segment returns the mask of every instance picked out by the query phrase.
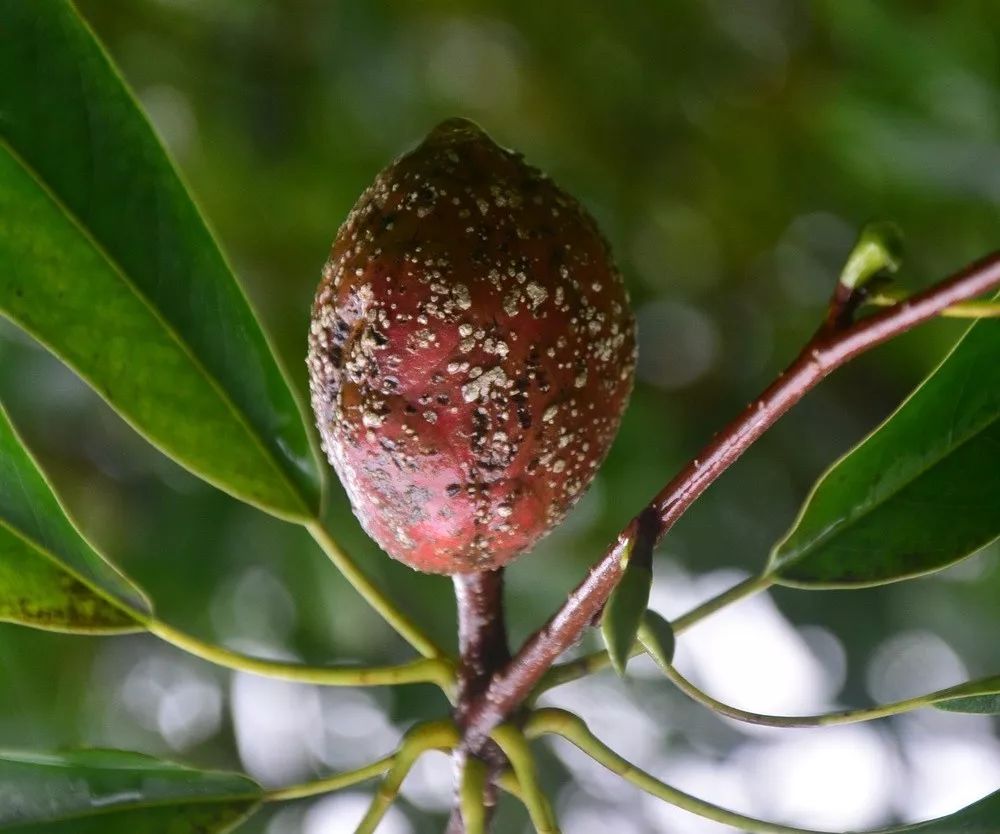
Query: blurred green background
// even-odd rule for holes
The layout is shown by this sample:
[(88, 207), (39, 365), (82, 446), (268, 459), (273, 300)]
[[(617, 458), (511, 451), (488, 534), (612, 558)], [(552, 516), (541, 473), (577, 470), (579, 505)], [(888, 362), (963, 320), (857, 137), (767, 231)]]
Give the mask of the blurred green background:
[[(893, 218), (907, 234), (906, 286), (919, 287), (996, 248), (1000, 226), (1000, 6), (994, 2), (723, 0), (645, 3), (250, 0), (79, 0), (79, 7), (118, 62), (198, 199), (300, 389), (305, 391), (305, 336), (312, 293), (339, 222), (376, 172), (445, 117), (464, 114), (553, 176), (597, 215), (626, 277), (640, 323), (639, 381), (610, 459), (569, 521), (508, 572), (509, 617), (515, 644), (541, 623), (634, 511), (790, 359), (823, 314), (825, 299), (859, 226), (869, 218)], [(256, 512), (194, 479), (154, 451), (65, 369), (8, 325), (0, 322), (0, 394), (86, 532), (153, 596), (164, 620), (253, 652), (317, 662), (351, 658), (372, 663), (408, 658), (406, 647), (363, 604), (301, 531)], [(384, 754), (413, 719), (439, 714), (447, 705), (432, 688), (321, 691), (221, 672), (144, 636), (95, 639), (47, 634), (2, 624), (0, 628), (0, 745), (40, 748), (89, 743), (140, 749), (204, 765), (245, 769), (267, 784), (287, 784)], [(998, 722), (978, 717), (921, 713), (870, 727), (772, 733), (725, 724), (685, 701), (641, 662), (628, 682), (604, 675), (553, 693), (552, 702), (579, 708), (601, 735), (649, 769), (702, 796), (768, 818), (825, 828), (869, 827), (945, 813), (1000, 787)], [(677, 664), (714, 693), (753, 710), (798, 712), (895, 699), (1000, 670), (1000, 560), (996, 547), (932, 578), (872, 590), (824, 593), (778, 590), (685, 634)], [(820, 472), (890, 412), (963, 330), (962, 324), (938, 321), (881, 349), (836, 375), (789, 415), (698, 503), (660, 547), (654, 607), (672, 615), (760, 567)], [(721, 827), (666, 812), (557, 745), (543, 752), (545, 775), (569, 833), (722, 832)], [(415, 575), (382, 555), (360, 530), (335, 482), (330, 489), (330, 523), (346, 547), (443, 641), (454, 641), (454, 605), (448, 579)], [(420, 767), (382, 830), (388, 834), (440, 831), (450, 796), (450, 765), (439, 755)], [(364, 786), (341, 796), (289, 806), (247, 825), (248, 832), (327, 834), (349, 830), (364, 804)], [(498, 832), (526, 831), (523, 811), (505, 803)]]

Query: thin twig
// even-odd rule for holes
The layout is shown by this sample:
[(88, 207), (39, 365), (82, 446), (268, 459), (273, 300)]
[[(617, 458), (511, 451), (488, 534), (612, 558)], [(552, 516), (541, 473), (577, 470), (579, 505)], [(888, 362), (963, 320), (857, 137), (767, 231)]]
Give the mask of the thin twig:
[(425, 657), (432, 658), (444, 657), (445, 653), (412, 619), (398, 608), (340, 547), (321, 522), (313, 520), (304, 525), (312, 537), (345, 578), (376, 612), (402, 637), (414, 648)]
[[(994, 318), (1000, 317), (1000, 301), (990, 300), (986, 301), (971, 301), (954, 304), (942, 310), (939, 315), (946, 318), (969, 319)], [(903, 300), (903, 294), (895, 291), (883, 291), (866, 296), (864, 303), (871, 306), (882, 307), (892, 306)]]
[(400, 665), (368, 667), (346, 665), (321, 667), (314, 667), (296, 663), (251, 656), (200, 640), (159, 620), (150, 618), (143, 621), (150, 633), (190, 654), (225, 668), (288, 681), (328, 686), (379, 686), (421, 682), (436, 683), (449, 697), (454, 691), (455, 672), (451, 661), (444, 658), (420, 658)]
[[(854, 323), (845, 314), (857, 301), (838, 284), (825, 321), (792, 364), (649, 502), (660, 517), (659, 541), (695, 500), (771, 426), (825, 377), (855, 357), (937, 316), (942, 310), (1000, 287), (1000, 253), (994, 253), (917, 295)], [(621, 554), (636, 533), (638, 518), (633, 519), (555, 615), (526, 642), (504, 669), (494, 675), (487, 689), (465, 713), (465, 742), (474, 746), (486, 738), (491, 730), (515, 711), (562, 652), (574, 644), (593, 621), (621, 576)]]
[(700, 604), (689, 611), (671, 620), (671, 624), (675, 634), (680, 634), (710, 615), (738, 601), (770, 588), (774, 581), (773, 577), (766, 574), (750, 577)]
[(548, 801), (538, 783), (535, 762), (526, 738), (521, 729), (511, 724), (504, 724), (493, 729), (492, 737), (504, 751), (517, 778), (522, 800), (526, 807), (537, 834), (559, 834), (559, 829)]
[(456, 727), (450, 722), (436, 721), (422, 723), (411, 727), (393, 757), (393, 763), (377, 790), (365, 815), (355, 830), (355, 834), (373, 834), (398, 794), (403, 782), (416, 760), (425, 752), (432, 749), (443, 750), (451, 750), (461, 741)]
[(269, 790), (264, 795), (264, 802), (279, 802), (315, 796), (339, 790), (385, 773), (395, 764), (395, 755), (390, 755), (357, 769), (316, 780), (287, 787)]
[(476, 757), (469, 757), (465, 762), (460, 782), (458, 799), (462, 822), (465, 828), (465, 834), (486, 834), (490, 822), (484, 800), (490, 778), (490, 769), (486, 763)]
[(699, 799), (662, 782), (629, 762), (594, 736), (578, 716), (561, 710), (545, 709), (534, 713), (525, 728), (528, 738), (536, 738), (547, 733), (561, 736), (597, 762), (649, 794), (685, 810), (711, 820), (756, 834), (826, 834), (815, 830), (802, 829), (752, 818)]
[[(738, 601), (767, 589), (773, 584), (773, 578), (767, 574), (750, 577), (702, 603), (671, 621), (674, 634), (678, 635), (712, 614)], [(531, 692), (529, 703), (533, 702), (542, 694), (550, 689), (602, 670), (610, 666), (610, 658), (608, 652), (603, 649), (586, 654), (566, 663), (553, 665), (544, 675)], [(630, 653), (630, 658), (645, 653), (643, 646), (636, 640)]]
[[(542, 709), (533, 714), (526, 724), (524, 733), (531, 740), (547, 734), (561, 736), (595, 761), (648, 794), (689, 812), (750, 834), (835, 834), (811, 829), (804, 829), (751, 817), (697, 798), (663, 782), (629, 762), (593, 735), (582, 719), (572, 713), (556, 709)], [(965, 814), (991, 800), (991, 796), (966, 808), (955, 816), (944, 817), (903, 827), (883, 828), (865, 834), (901, 834), (905, 831), (954, 832), (961, 830), (994, 831), (993, 827), (982, 827), (987, 821), (982, 814)], [(964, 824), (958, 821), (958, 817), (964, 817)], [(972, 821), (973, 815), (980, 825)]]
[(814, 715), (786, 716), (770, 715), (743, 710), (718, 700), (703, 691), (680, 673), (673, 665), (662, 668), (664, 673), (684, 694), (721, 715), (741, 722), (762, 726), (781, 728), (809, 728), (865, 722), (931, 706), (947, 697), (954, 687), (900, 701), (873, 707), (842, 710)]

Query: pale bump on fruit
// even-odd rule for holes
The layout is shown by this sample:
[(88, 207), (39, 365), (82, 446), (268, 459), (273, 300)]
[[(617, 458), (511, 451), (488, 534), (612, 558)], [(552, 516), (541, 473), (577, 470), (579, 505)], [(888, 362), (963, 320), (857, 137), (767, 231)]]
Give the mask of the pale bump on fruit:
[(590, 484), (615, 435), (632, 385), (635, 365), (635, 325), (624, 284), (595, 221), (580, 204), (514, 153), (498, 146), (472, 122), (456, 118), (440, 124), (421, 144), (383, 170), (360, 198), (336, 236), (313, 306), (308, 357), (311, 399), (326, 454), (337, 471), (363, 528), (388, 554), (420, 571), (451, 574), (499, 568), (526, 550), (557, 524)]

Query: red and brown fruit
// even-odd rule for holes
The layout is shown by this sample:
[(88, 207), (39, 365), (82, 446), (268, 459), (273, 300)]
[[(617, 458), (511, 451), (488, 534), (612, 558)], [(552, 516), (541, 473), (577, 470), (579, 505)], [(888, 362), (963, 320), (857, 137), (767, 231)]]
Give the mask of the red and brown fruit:
[(635, 328), (627, 294), (604, 239), (586, 209), (516, 153), (499, 147), (472, 122), (455, 118), (438, 126), (418, 147), (383, 170), (359, 199), (335, 239), (313, 306), (308, 358), (311, 398), (326, 453), (336, 469), (364, 528), (390, 555), (421, 571), (451, 574), (498, 568), (530, 548), (559, 521), (591, 482), (614, 437), (632, 385), (635, 362)]

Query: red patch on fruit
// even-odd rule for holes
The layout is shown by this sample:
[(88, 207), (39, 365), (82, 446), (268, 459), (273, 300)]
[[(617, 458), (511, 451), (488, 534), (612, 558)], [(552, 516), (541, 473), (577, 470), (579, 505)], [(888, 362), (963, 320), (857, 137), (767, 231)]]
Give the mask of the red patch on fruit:
[(577, 202), (517, 154), (499, 147), (473, 123), (455, 118), (437, 127), (421, 145), (383, 170), (362, 195), (337, 235), (314, 302), (308, 361), (312, 402), (326, 453), (339, 475), (362, 526), (390, 555), (419, 570), (447, 574), (495, 569), (522, 553), (559, 522), (589, 484), (614, 438), (632, 384), (635, 361), (634, 322), (624, 285), (594, 220)]

